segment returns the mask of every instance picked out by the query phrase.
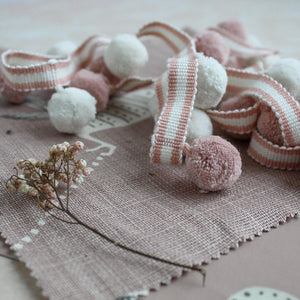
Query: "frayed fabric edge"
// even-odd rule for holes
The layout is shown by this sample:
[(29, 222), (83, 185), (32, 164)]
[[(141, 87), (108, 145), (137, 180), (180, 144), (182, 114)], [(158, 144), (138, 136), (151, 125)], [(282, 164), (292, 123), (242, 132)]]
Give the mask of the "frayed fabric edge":
[[(241, 237), (235, 241), (234, 241), (228, 246), (212, 255), (209, 259), (204, 259), (198, 262), (194, 262), (192, 266), (198, 266), (205, 265), (209, 264), (212, 260), (218, 260), (223, 255), (227, 255), (232, 250), (234, 250), (240, 247), (240, 245), (249, 241), (253, 241), (255, 237), (263, 236), (261, 235), (265, 232), (269, 232), (271, 229), (275, 229), (284, 224), (290, 219), (296, 218), (300, 218), (300, 211), (296, 211), (284, 217), (273, 223), (273, 224), (255, 232), (255, 233), (247, 236)], [(191, 271), (181, 268), (176, 268), (179, 270), (169, 275), (164, 279), (160, 280), (157, 283), (153, 284), (149, 287), (143, 287), (138, 291), (133, 292), (129, 292), (123, 297), (130, 296), (140, 296), (144, 297), (148, 296), (152, 292), (156, 292), (160, 290), (164, 286), (168, 286), (173, 281), (178, 279), (183, 276), (183, 274), (191, 272)], [(20, 251), (14, 248), (13, 243), (7, 235), (1, 231), (0, 236), (4, 239), (4, 243), (8, 245), (10, 250), (14, 251), (15, 254), (19, 259), (21, 263), (24, 263), (29, 272), (29, 275), (36, 280), (36, 285), (40, 290), (42, 295), (47, 298), (51, 299), (51, 297), (48, 293), (43, 287), (38, 277), (30, 263), (26, 262), (26, 261)]]

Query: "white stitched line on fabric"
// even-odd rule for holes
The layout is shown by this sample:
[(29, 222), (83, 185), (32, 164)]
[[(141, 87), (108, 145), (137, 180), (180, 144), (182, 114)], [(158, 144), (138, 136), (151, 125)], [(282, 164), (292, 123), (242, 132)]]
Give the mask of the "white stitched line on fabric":
[(32, 239), (27, 235), (25, 236), (20, 240), (27, 243), (33, 242), (32, 241)]
[[(19, 250), (23, 248), (24, 246), (21, 242), (13, 245), (12, 248), (15, 250)], [(32, 242), (32, 240), (29, 235), (25, 235), (21, 240), (23, 242), (28, 243)], [(36, 236), (37, 234), (38, 236), (39, 230), (34, 228), (30, 230), (30, 233)], [(40, 226), (43, 226), (47, 223), (42, 219), (41, 219), (36, 223)]]
[(47, 223), (42, 219), (41, 218), (38, 222), (39, 227), (40, 226), (43, 226)]
[(99, 156), (95, 159), (99, 160), (103, 160), (103, 157)]
[(13, 249), (18, 250), (19, 250), (23, 248), (23, 245), (19, 243), (13, 245)]
[(98, 166), (100, 164), (97, 162), (92, 162), (93, 167), (94, 166)]

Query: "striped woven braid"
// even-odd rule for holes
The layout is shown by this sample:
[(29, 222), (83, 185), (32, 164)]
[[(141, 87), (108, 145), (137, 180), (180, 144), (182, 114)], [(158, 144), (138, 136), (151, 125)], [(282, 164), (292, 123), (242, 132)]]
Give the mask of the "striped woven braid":
[(273, 144), (262, 137), (256, 129), (252, 135), (252, 136), (248, 150), (248, 154), (255, 160), (261, 164), (265, 166), (278, 169), (293, 170), (300, 170), (300, 146), (288, 147), (282, 147)]
[[(1, 57), (1, 75), (5, 82), (13, 89), (17, 91), (31, 91), (43, 89), (51, 89), (60, 85), (68, 85), (73, 75), (80, 69), (88, 65), (98, 47), (109, 45), (110, 39), (103, 36), (97, 35), (89, 38), (69, 56), (64, 58), (58, 58), (53, 56), (36, 54), (22, 51), (9, 50), (3, 53)], [(172, 26), (161, 22), (152, 22), (142, 27), (137, 34), (138, 37), (150, 35), (160, 37), (173, 49), (176, 54), (181, 55), (188, 53), (194, 53), (195, 46), (188, 35)], [(114, 93), (121, 91), (129, 92), (152, 84), (155, 81), (151, 78), (130, 77), (121, 81), (111, 92)]]
[(223, 37), (230, 48), (233, 54), (244, 57), (255, 57), (259, 56), (264, 57), (271, 55), (277, 54), (279, 52), (276, 50), (269, 49), (265, 48), (257, 47), (252, 46), (245, 42), (239, 39), (239, 38), (223, 28), (217, 27), (213, 27), (208, 29), (219, 33)]
[(226, 131), (241, 135), (251, 133), (256, 127), (257, 120), (259, 113), (259, 107), (258, 103), (249, 108), (231, 111), (227, 111), (209, 110), (207, 112), (217, 125)]
[(160, 22), (154, 22), (146, 25), (140, 29), (137, 35), (138, 37), (149, 36), (155, 36), (165, 41), (173, 50), (176, 56), (168, 60), (168, 91), (166, 104), (163, 94), (162, 87), (162, 75), (156, 80), (156, 91), (159, 104), (159, 117), (154, 129), (154, 133), (152, 137), (152, 143), (150, 151), (150, 156), (153, 163), (162, 163), (179, 164), (182, 160), (182, 146), (186, 139), (187, 129), (193, 108), (196, 93), (197, 73), (197, 61), (194, 56), (195, 52), (195, 45), (193, 40), (184, 32), (170, 25)]
[[(244, 95), (254, 96), (259, 101), (255, 105), (247, 109), (222, 112), (223, 111), (211, 110), (207, 111), (213, 120), (223, 129), (234, 133), (243, 134), (253, 132), (248, 152), (250, 156), (263, 165), (268, 167), (292, 170), (300, 169), (300, 105), (287, 91), (282, 85), (266, 75), (227, 68), (228, 82), (227, 91), (233, 93), (240, 93)], [(259, 102), (266, 103), (273, 111), (279, 122), (284, 142), (284, 146), (275, 145), (263, 138), (256, 130), (256, 123), (259, 116)]]
[(96, 35), (89, 38), (69, 56), (65, 58), (55, 58), (52, 56), (35, 54), (27, 52), (10, 50), (3, 53), (1, 57), (1, 70), (2, 76), (6, 83), (13, 89), (21, 91), (30, 91), (42, 89), (50, 89), (60, 85), (66, 85), (70, 82), (71, 78), (78, 69), (83, 68), (90, 62), (97, 48), (108, 44), (111, 41), (105, 37)]
[(144, 26), (138, 31), (137, 35), (138, 37), (149, 36), (155, 36), (163, 40), (173, 49), (174, 53), (179, 54), (182, 56), (195, 53), (195, 45), (193, 40), (184, 32), (168, 24), (161, 22), (153, 22)]
[(192, 55), (168, 59), (168, 91), (167, 102), (163, 108), (155, 127), (153, 136), (152, 137), (152, 146), (150, 152), (150, 156), (153, 163), (162, 163), (179, 164), (182, 160), (182, 146), (185, 141), (187, 132), (187, 128), (193, 108), (196, 93), (197, 75), (197, 59)]

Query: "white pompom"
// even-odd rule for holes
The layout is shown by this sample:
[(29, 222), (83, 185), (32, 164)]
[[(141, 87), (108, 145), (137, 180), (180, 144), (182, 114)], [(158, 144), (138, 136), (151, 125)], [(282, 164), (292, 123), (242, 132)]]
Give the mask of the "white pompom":
[(66, 133), (78, 133), (86, 125), (92, 120), (95, 119), (96, 111), (96, 101), (94, 97), (90, 95), (87, 91), (76, 88), (70, 87), (65, 89), (61, 88), (57, 89), (57, 92), (53, 94), (48, 104), (48, 111), (51, 122), (56, 129), (61, 132)]
[(195, 108), (192, 113), (190, 121), (187, 132), (187, 143), (192, 144), (195, 139), (205, 136), (209, 136), (212, 135), (213, 131), (213, 126), (209, 116), (203, 111), (200, 110)]
[(115, 37), (110, 43), (106, 50), (104, 55), (104, 59), (105, 63), (111, 72), (116, 76), (120, 78), (125, 78), (136, 74), (140, 68), (144, 66), (148, 60), (148, 54), (147, 50), (144, 45), (140, 42), (136, 36), (128, 34), (120, 34)]
[(284, 58), (280, 59), (268, 69), (264, 72), (273, 78), (280, 83), (294, 96), (297, 101), (300, 101), (300, 60), (299, 60), (292, 58)]
[(212, 108), (217, 106), (221, 100), (226, 90), (227, 82), (227, 76), (226, 72), (224, 68), (218, 61), (211, 57), (206, 57), (201, 53), (197, 53), (198, 65), (197, 92), (195, 102), (195, 107), (202, 109)]
[(267, 69), (277, 62), (280, 58), (280, 56), (275, 54), (273, 55), (269, 55), (265, 57), (261, 57), (261, 60), (263, 64), (265, 70), (266, 69)]
[[(227, 85), (227, 74), (224, 68), (218, 61), (211, 57), (206, 57), (201, 53), (197, 53), (198, 64), (197, 83), (197, 93), (195, 98), (195, 102), (194, 107), (201, 109), (206, 109), (216, 107), (219, 103), (225, 93)], [(166, 71), (162, 77), (162, 88), (165, 99), (167, 94), (168, 88), (168, 75)]]
[(77, 49), (77, 45), (73, 42), (68, 40), (64, 41), (62, 41), (55, 44), (51, 47), (48, 49), (47, 53), (48, 55), (52, 55), (60, 57), (65, 57), (69, 55)]
[(156, 93), (154, 93), (154, 96), (150, 99), (149, 98), (149, 102), (146, 104), (148, 104), (148, 108), (152, 116), (154, 117), (155, 121), (156, 121), (158, 116), (157, 115), (159, 110), (159, 106), (158, 99)]

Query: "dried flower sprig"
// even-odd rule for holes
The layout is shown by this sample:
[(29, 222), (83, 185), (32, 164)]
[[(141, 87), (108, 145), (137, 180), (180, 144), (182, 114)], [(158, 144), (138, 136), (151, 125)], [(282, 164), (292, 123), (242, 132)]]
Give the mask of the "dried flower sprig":
[[(16, 173), (9, 178), (6, 184), (7, 189), (11, 192), (18, 193), (16, 192), (27, 194), (31, 196), (36, 197), (39, 205), (42, 209), (47, 211), (52, 217), (69, 224), (75, 224), (80, 225), (108, 241), (118, 247), (136, 254), (161, 262), (189, 270), (201, 272), (203, 279), (203, 287), (205, 282), (206, 273), (203, 268), (196, 266), (191, 266), (179, 263), (162, 258), (134, 249), (112, 239), (95, 228), (89, 225), (79, 218), (69, 209), (70, 187), (72, 183), (78, 185), (84, 183), (84, 177), (90, 175), (91, 169), (87, 167), (87, 162), (83, 159), (76, 160), (76, 156), (79, 151), (83, 150), (84, 146), (82, 142), (78, 141), (71, 145), (67, 142), (51, 146), (49, 153), (49, 157), (43, 162), (37, 160), (33, 158), (19, 161), (14, 169)], [(58, 187), (66, 185), (66, 196), (63, 200), (58, 193)], [(64, 218), (52, 212), (56, 210), (63, 212)]]

